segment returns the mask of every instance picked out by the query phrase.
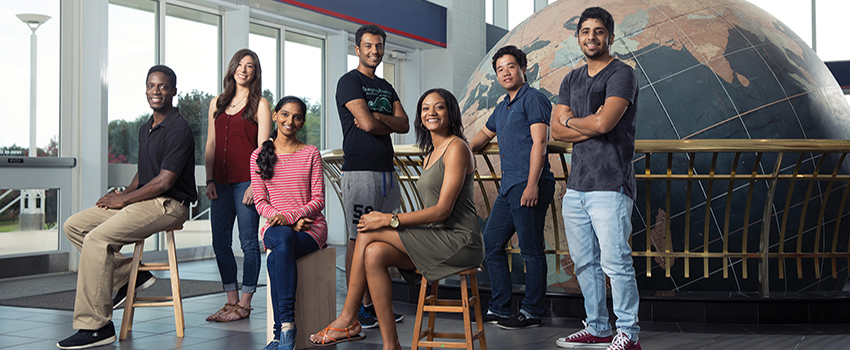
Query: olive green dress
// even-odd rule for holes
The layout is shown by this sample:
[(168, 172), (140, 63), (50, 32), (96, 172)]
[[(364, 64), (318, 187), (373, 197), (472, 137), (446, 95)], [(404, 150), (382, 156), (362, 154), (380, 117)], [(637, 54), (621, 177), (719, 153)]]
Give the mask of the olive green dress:
[[(458, 272), (481, 265), (484, 259), (484, 248), (483, 239), (474, 205), (473, 174), (467, 174), (460, 192), (450, 215), (445, 221), (417, 226), (401, 226), (398, 231), (401, 240), (416, 268), (431, 282)], [(421, 173), (417, 186), (425, 207), (435, 206), (438, 202), (444, 177), (445, 167), (443, 160), (444, 153), (432, 166)], [(419, 282), (410, 271), (400, 271), (407, 282), (414, 285)]]

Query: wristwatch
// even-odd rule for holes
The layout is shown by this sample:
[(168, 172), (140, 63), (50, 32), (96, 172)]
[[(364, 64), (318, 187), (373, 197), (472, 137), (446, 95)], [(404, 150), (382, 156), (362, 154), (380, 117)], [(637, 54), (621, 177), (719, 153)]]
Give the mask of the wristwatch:
[(396, 228), (398, 228), (399, 224), (398, 214), (394, 212), (392, 215), (392, 220), (391, 218), (390, 226), (395, 229)]

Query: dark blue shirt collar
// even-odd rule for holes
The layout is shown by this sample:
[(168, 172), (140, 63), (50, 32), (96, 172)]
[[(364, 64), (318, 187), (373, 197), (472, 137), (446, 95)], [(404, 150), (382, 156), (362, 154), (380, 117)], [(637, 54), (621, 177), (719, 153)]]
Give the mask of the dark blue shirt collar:
[(508, 105), (512, 104), (516, 101), (520, 99), (522, 97), (529, 87), (529, 85), (526, 81), (520, 88), (517, 92), (517, 94), (515, 95), (513, 100), (510, 100), (510, 96), (507, 92), (502, 100), (507, 101)]

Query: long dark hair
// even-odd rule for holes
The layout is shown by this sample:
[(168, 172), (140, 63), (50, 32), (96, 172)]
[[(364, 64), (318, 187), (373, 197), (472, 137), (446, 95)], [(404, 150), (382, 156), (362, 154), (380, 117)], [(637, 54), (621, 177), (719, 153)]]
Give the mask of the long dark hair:
[(243, 120), (257, 123), (255, 118), (256, 110), (259, 106), (259, 102), (262, 97), (262, 81), (261, 83), (262, 72), (259, 59), (256, 53), (248, 49), (241, 49), (234, 54), (228, 65), (227, 71), (224, 76), (223, 81), (223, 91), (216, 102), (216, 110), (213, 117), (215, 118), (223, 113), (235, 97), (236, 89), (236, 83), (234, 77), (240, 61), (246, 56), (250, 56), (254, 62), (254, 76), (249, 85), (249, 93), (247, 98), (247, 102), (242, 115)]
[[(262, 143), (261, 150), (258, 154), (256, 161), (259, 168), (257, 172), (263, 180), (270, 180), (274, 175), (274, 167), (278, 159), (276, 155), (274, 141), (278, 133), (277, 131), (273, 131), (270, 139)], [(293, 96), (285, 96), (279, 100), (274, 109), (274, 113), (277, 113), (282, 107), (288, 103), (296, 103), (301, 109), (301, 114), (306, 114), (307, 108), (305, 103), (300, 98)]]
[(417, 114), (414, 120), (414, 125), (416, 133), (416, 139), (421, 151), (427, 154), (431, 152), (434, 148), (430, 132), (424, 128), (421, 118), (422, 105), (425, 98), (432, 93), (436, 93), (442, 97), (445, 101), (449, 119), (449, 133), (466, 141), (463, 134), (462, 115), (457, 101), (453, 94), (447, 90), (440, 88), (435, 88), (427, 91), (421, 96), (418, 102), (416, 112)]

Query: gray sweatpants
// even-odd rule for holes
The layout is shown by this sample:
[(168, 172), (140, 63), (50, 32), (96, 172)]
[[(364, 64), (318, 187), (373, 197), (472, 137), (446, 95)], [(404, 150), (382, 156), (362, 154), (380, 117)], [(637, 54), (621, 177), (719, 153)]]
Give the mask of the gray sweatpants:
[(357, 235), (357, 224), (361, 216), (372, 211), (378, 211), (384, 213), (391, 213), (400, 207), (401, 199), (400, 187), (397, 181), (395, 172), (365, 171), (345, 171), (341, 180), (343, 207), (349, 239), (355, 240)]

